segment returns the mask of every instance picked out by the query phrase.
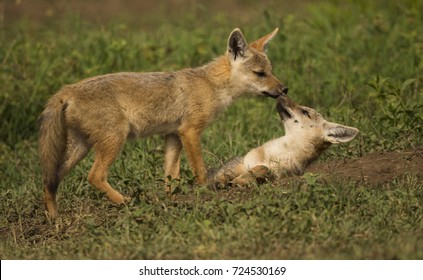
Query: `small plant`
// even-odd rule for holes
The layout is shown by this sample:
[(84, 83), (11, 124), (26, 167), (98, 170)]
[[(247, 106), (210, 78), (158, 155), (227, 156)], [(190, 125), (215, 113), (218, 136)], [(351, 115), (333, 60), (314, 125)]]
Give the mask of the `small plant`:
[(394, 82), (389, 78), (382, 78), (378, 76), (368, 84), (373, 90), (369, 95), (369, 102), (373, 108), (370, 122), (378, 123), (378, 126), (373, 125), (372, 128), (375, 134), (380, 135), (382, 139), (386, 139), (391, 143), (393, 138), (399, 141), (403, 141), (404, 145), (419, 141), (418, 137), (423, 134), (423, 92), (418, 86), (418, 80), (414, 79), (409, 79), (400, 84)]

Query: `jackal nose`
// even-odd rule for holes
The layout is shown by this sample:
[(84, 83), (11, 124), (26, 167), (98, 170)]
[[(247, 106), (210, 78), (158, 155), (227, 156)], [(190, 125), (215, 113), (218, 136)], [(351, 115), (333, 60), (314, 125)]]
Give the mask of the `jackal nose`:
[(289, 88), (284, 86), (281, 91), (282, 91), (283, 94), (287, 95), (288, 93)]

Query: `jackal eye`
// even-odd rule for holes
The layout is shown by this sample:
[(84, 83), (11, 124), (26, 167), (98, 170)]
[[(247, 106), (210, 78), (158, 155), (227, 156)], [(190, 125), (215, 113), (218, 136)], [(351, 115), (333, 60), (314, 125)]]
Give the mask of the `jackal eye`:
[(311, 118), (308, 111), (304, 109), (302, 109), (302, 114), (310, 118)]
[(262, 71), (253, 71), (256, 76), (261, 77), (265, 77), (266, 75), (266, 73)]

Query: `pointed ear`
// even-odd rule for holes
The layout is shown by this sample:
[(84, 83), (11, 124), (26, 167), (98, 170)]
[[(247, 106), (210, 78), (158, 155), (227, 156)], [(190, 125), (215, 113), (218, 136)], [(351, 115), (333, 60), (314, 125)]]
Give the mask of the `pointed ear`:
[(235, 60), (239, 57), (244, 57), (246, 52), (249, 48), (249, 47), (240, 29), (236, 27), (231, 33), (228, 40), (228, 55), (229, 55), (231, 59)]
[(355, 138), (359, 131), (357, 128), (345, 126), (335, 123), (327, 122), (324, 126), (324, 140), (328, 142), (333, 144), (342, 143), (348, 142)]
[(264, 52), (267, 50), (267, 45), (270, 40), (272, 40), (277, 33), (278, 32), (278, 28), (277, 28), (269, 34), (266, 35), (255, 41), (250, 44), (250, 47), (254, 48), (259, 51)]

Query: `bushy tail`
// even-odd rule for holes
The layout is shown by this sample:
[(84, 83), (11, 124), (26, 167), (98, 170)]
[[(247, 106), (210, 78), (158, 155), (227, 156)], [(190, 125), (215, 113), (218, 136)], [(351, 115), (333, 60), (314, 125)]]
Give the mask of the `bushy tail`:
[(56, 197), (57, 189), (61, 179), (59, 176), (60, 169), (64, 159), (64, 155), (66, 147), (66, 131), (64, 121), (64, 112), (66, 108), (66, 97), (64, 94), (58, 93), (50, 99), (40, 117), (39, 121), (40, 125), (39, 140), (39, 149), (42, 171), (42, 176), (44, 187), (44, 198), (47, 209), (51, 216), (55, 216), (57, 212)]

